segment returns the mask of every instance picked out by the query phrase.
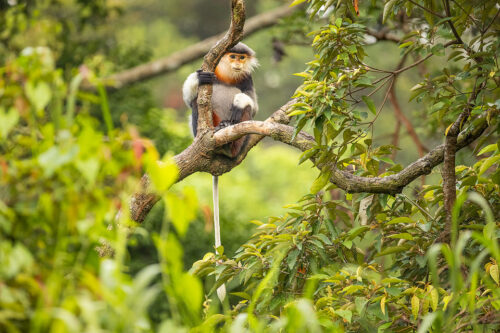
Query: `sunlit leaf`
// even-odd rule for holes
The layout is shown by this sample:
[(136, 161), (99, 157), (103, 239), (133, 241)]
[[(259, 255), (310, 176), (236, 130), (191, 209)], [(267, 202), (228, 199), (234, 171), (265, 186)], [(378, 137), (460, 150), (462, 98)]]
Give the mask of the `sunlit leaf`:
[(298, 5), (308, 0), (294, 0), (290, 5), (290, 7)]
[(499, 269), (497, 264), (490, 266), (489, 273), (493, 280), (498, 284), (500, 284), (499, 275)]
[(348, 310), (335, 310), (335, 314), (339, 315), (341, 317), (346, 320), (346, 321), (350, 323), (352, 318), (352, 311)]
[(7, 137), (9, 133), (18, 122), (19, 120), (19, 112), (14, 108), (10, 108), (8, 112), (5, 112), (4, 108), (0, 107), (0, 138), (4, 139), (7, 138)]
[(416, 320), (418, 317), (420, 306), (420, 300), (417, 295), (413, 295), (413, 296), (411, 299), (411, 311), (412, 309), (413, 318)]
[(375, 104), (372, 99), (368, 96), (361, 96), (362, 99), (368, 107), (372, 114), (376, 115), (377, 112)]

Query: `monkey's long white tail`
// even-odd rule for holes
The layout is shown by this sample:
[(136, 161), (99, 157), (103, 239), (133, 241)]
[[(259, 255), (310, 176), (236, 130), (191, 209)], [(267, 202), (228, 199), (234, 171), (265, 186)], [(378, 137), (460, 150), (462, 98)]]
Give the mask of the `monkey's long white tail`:
[[(218, 188), (218, 176), (213, 176), (213, 198), (214, 220), (215, 243), (215, 249), (221, 246), (220, 228), (219, 215), (219, 211)], [(226, 293), (226, 289), (224, 284), (217, 289), (217, 295), (221, 302), (225, 299)]]

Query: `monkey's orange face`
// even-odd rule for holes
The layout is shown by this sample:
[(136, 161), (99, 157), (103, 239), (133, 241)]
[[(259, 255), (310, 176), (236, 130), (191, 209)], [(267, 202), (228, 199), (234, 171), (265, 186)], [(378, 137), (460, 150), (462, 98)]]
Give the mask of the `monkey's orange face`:
[(233, 71), (237, 72), (241, 71), (245, 68), (247, 60), (248, 60), (248, 56), (245, 54), (228, 53), (223, 57), (226, 57)]
[(253, 57), (246, 54), (230, 53), (226, 53), (221, 59), (219, 63), (216, 68), (215, 73), (218, 79), (223, 82), (230, 84), (233, 84), (238, 82), (251, 73), (257, 64), (257, 60)]

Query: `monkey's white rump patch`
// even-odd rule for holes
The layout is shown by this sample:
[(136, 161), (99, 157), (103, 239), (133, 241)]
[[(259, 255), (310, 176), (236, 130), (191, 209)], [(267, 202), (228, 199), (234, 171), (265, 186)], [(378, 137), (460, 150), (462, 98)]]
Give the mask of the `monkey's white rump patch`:
[(233, 105), (241, 109), (243, 109), (249, 106), (253, 109), (254, 109), (254, 103), (251, 97), (244, 93), (239, 93), (235, 95), (233, 101)]
[(198, 79), (196, 71), (188, 76), (183, 85), (183, 99), (185, 103), (188, 107), (191, 107), (191, 102), (196, 98), (198, 87)]

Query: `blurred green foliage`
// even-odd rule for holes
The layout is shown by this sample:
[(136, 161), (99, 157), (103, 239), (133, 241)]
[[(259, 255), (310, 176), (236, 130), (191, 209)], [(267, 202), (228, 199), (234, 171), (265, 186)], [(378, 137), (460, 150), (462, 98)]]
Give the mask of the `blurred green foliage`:
[[(292, 114), (296, 128), (313, 132), (317, 145), (300, 156), (282, 145), (261, 144), (232, 172), (220, 178), (223, 248), (213, 249), (210, 175), (197, 174), (172, 187), (177, 171), (169, 157), (187, 147), (191, 140), (180, 96), (181, 82), (198, 64), (154, 80), (107, 93), (99, 78), (171, 53), (228, 27), (228, 1), (77, 0), (11, 1), (0, 3), (0, 268), (0, 332), (446, 332), (467, 331), (496, 332), (500, 327), (499, 229), (500, 211), (500, 185), (498, 24), (495, 2), (455, 1), (451, 3), (452, 22), (466, 44), (446, 44), (456, 38), (447, 21), (431, 13), (444, 13), (443, 1), (357, 1), (295, 0), (308, 5), (278, 26), (251, 36), (247, 42), (257, 51), (262, 66), (255, 75), (262, 120), (294, 95), (300, 99)], [(411, 61), (430, 57), (425, 66), (405, 71), (395, 83), (398, 96), (418, 133), (429, 147), (433, 147), (459, 113), (472, 104), (468, 129), (487, 121), (490, 127), (474, 146), (459, 153), (457, 161), (457, 202), (454, 209), (451, 242), (440, 243), (445, 221), (442, 184), (436, 170), (424, 187), (413, 184), (397, 195), (345, 194), (328, 182), (328, 171), (318, 172), (307, 159), (316, 156), (316, 163), (334, 161), (338, 167), (366, 177), (392, 175), (417, 156), (407, 137), (397, 145), (403, 149), (394, 160), (392, 129), (395, 117), (383, 107), (387, 87), (395, 79), (379, 68), (392, 70), (404, 54)], [(129, 220), (128, 203), (144, 170), (162, 199), (141, 226)], [(401, 39), (401, 43), (383, 42), (367, 46), (366, 27), (389, 30)], [(260, 1), (248, 1), (249, 16), (292, 1)], [(277, 64), (272, 58), (272, 37), (284, 42), (287, 56)], [(215, 298), (215, 289), (226, 282), (230, 295), (222, 304)], [(78, 88), (84, 79), (96, 85), (97, 91), (83, 91)], [(482, 85), (482, 92), (470, 102), (471, 91)]]

